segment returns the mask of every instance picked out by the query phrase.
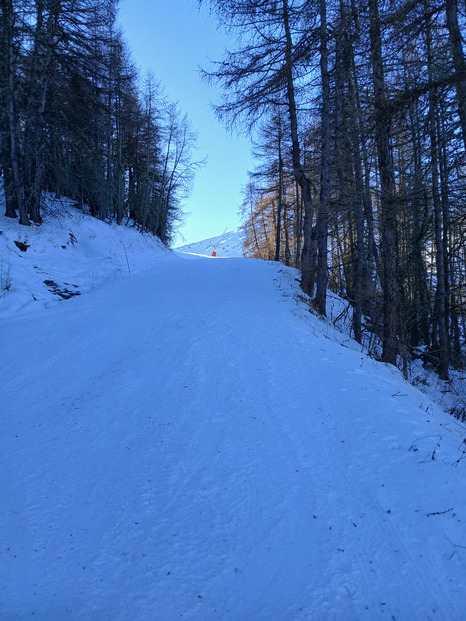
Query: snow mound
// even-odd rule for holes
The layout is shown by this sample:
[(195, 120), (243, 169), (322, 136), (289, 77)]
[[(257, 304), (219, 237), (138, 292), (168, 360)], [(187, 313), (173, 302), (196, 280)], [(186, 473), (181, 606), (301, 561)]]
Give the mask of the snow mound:
[(70, 200), (50, 200), (41, 226), (23, 227), (15, 220), (0, 216), (0, 318), (49, 306), (61, 300), (71, 298), (98, 288), (105, 284), (132, 273), (137, 273), (153, 265), (163, 257), (171, 254), (158, 239), (151, 235), (141, 233), (132, 228), (102, 222), (73, 207)]
[(205, 256), (212, 256), (213, 251), (217, 253), (217, 257), (223, 258), (243, 257), (243, 241), (245, 237), (244, 227), (240, 227), (232, 232), (226, 232), (219, 236), (175, 248), (175, 250), (183, 253), (194, 254)]

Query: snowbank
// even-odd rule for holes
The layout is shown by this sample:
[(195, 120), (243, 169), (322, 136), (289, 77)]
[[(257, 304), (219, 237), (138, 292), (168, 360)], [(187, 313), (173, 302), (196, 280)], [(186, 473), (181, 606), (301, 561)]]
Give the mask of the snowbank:
[(74, 208), (69, 200), (49, 201), (42, 226), (23, 227), (15, 220), (0, 216), (0, 318), (48, 307), (59, 301), (93, 290), (131, 273), (137, 273), (152, 266), (171, 253), (152, 235), (144, 235), (131, 228), (102, 222)]

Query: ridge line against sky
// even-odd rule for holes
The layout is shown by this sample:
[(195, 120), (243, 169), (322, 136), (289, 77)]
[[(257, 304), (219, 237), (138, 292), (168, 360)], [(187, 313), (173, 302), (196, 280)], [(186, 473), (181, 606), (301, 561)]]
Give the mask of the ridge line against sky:
[(218, 30), (215, 18), (205, 9), (199, 10), (196, 0), (173, 0), (169, 3), (150, 0), (120, 0), (118, 20), (130, 49), (132, 58), (143, 77), (150, 68), (161, 83), (170, 100), (178, 102), (182, 113), (186, 113), (198, 135), (198, 149), (194, 159), (201, 160), (207, 156), (207, 163), (197, 172), (192, 194), (184, 203), (185, 221), (174, 241), (174, 246), (191, 243), (222, 234), (226, 230), (232, 231), (240, 225), (238, 213), (242, 200), (241, 188), (247, 183), (247, 171), (253, 168), (250, 142), (244, 137), (231, 135), (215, 117), (211, 103), (219, 100), (220, 90), (201, 82), (199, 67), (209, 68), (210, 62), (221, 58), (224, 50), (229, 46), (228, 37)]

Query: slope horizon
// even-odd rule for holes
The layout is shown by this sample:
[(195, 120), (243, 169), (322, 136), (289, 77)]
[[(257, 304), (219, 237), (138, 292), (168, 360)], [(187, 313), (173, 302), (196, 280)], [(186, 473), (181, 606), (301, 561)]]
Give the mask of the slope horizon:
[(243, 257), (243, 242), (245, 238), (244, 227), (241, 226), (231, 231), (227, 229), (220, 235), (204, 239), (174, 247), (173, 250), (180, 252), (196, 254), (204, 256), (211, 256), (214, 251), (219, 258)]

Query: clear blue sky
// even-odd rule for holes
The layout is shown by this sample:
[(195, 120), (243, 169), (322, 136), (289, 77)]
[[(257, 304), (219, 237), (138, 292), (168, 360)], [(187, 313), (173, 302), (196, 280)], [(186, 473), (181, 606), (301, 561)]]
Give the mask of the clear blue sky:
[[(186, 202), (185, 209), (189, 214), (180, 231), (188, 243), (222, 234), (226, 228), (233, 230), (239, 225), (238, 210), (241, 203), (241, 187), (247, 183), (247, 170), (253, 168), (249, 142), (244, 138), (232, 137), (215, 118), (210, 102), (218, 101), (219, 92), (200, 81), (198, 67), (208, 68), (210, 60), (219, 60), (224, 49), (230, 45), (227, 37), (217, 29), (216, 19), (203, 7), (200, 12), (194, 0), (120, 0), (119, 21), (132, 53), (133, 60), (138, 65), (142, 75), (149, 69), (153, 70), (171, 100), (179, 102), (180, 109), (187, 114), (199, 136), (198, 160), (207, 155), (207, 165), (197, 175), (192, 195)], [(179, 236), (173, 245), (179, 245), (184, 242)]]

